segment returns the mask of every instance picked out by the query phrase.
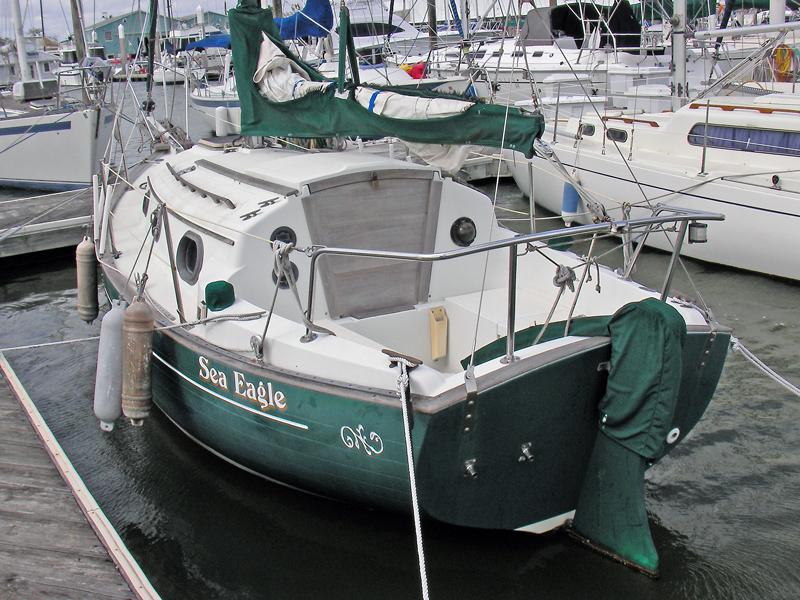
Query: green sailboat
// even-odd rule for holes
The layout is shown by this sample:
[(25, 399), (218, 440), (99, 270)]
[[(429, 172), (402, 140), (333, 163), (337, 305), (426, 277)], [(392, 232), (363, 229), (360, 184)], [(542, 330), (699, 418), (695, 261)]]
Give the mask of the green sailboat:
[[(498, 225), (489, 198), (430, 167), (357, 151), (296, 151), (268, 143), (233, 144), (205, 139), (187, 151), (158, 153), (112, 195), (96, 246), (109, 295), (148, 304), (157, 320), (152, 353), (152, 392), (157, 407), (188, 436), (235, 465), (288, 486), (373, 507), (410, 511), (413, 486), (423, 516), (466, 527), (544, 532), (572, 523), (575, 533), (593, 545), (650, 573), (659, 568), (644, 506), (643, 473), (689, 433), (711, 399), (726, 356), (730, 334), (695, 306), (641, 286), (596, 263), (591, 243), (585, 256), (550, 248), (546, 241), (566, 235), (566, 231), (518, 235)], [(492, 145), (530, 153), (543, 128), (540, 116), (422, 92), (405, 97), (387, 96), (364, 108), (358, 81), (325, 82), (281, 45), (269, 13), (246, 0), (229, 13), (244, 134), (254, 136), (312, 137), (392, 135), (416, 143)], [(636, 221), (602, 222), (568, 230), (575, 239), (644, 231), (670, 223), (719, 218), (677, 210)], [(266, 99), (255, 74), (265, 64), (284, 71), (268, 75), (291, 80), (293, 90), (316, 82), (298, 98), (280, 101)], [(402, 397), (413, 421), (413, 463), (409, 465)], [(426, 118), (404, 112), (409, 104), (425, 106)], [(368, 90), (367, 96), (399, 93), (388, 88)]]

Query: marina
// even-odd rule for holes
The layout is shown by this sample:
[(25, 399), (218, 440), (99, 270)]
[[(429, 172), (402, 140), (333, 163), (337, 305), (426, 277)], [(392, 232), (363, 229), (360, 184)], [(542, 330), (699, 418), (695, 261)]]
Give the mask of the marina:
[[(48, 195), (0, 189), (0, 361), (6, 380), (68, 488), (38, 480), (46, 468), (9, 404), (3, 408), (13, 446), (0, 459), (14, 515), (7, 533), (25, 538), (5, 580), (16, 595), (61, 589), (66, 597), (352, 597), (356, 593), (392, 598), (574, 597), (711, 598), (794, 598), (800, 591), (795, 569), (800, 407), (796, 249), (797, 74), (796, 37), (800, 13), (776, 5), (759, 17), (728, 6), (707, 22), (681, 0), (655, 25), (644, 19), (648, 6), (562, 2), (499, 16), (492, 4), (476, 21), (468, 4), (428, 8), (428, 26), (403, 7), (396, 20), (379, 1), (336, 5), (311, 0), (301, 9), (244, 0), (220, 14), (202, 10), (172, 22), (175, 5), (152, 2), (129, 16), (140, 32), (106, 13), (93, 30), (61, 45), (52, 101), (30, 100), (51, 85), (21, 78), (12, 95), (45, 117), (86, 113), (73, 158), (98, 157), (77, 169), (56, 157), (65, 151), (26, 124), (1, 158), (16, 187), (83, 188)], [(52, 518), (21, 534), (26, 492), (34, 509), (45, 492), (68, 502), (70, 490), (91, 528), (54, 537)], [(30, 172), (36, 138), (55, 152)], [(72, 0), (74, 32), (84, 31), (86, 13)], [(47, 53), (28, 51), (34, 78)], [(76, 559), (100, 561), (66, 578)], [(15, 11), (17, 48), (26, 44)], [(726, 42), (738, 27), (749, 41)]]
[[(162, 597), (262, 597), (265, 588), (276, 598), (291, 598), (302, 595), (345, 599), (357, 593), (381, 594), (389, 598), (412, 598), (416, 589), (413, 529), (406, 515), (371, 511), (289, 490), (239, 471), (185, 438), (157, 410), (142, 430), (120, 423), (111, 436), (101, 432), (91, 411), (97, 344), (93, 342), (5, 352), (65, 451)], [(800, 436), (795, 425), (800, 416), (800, 405), (788, 394), (734, 352), (707, 413), (685, 445), (648, 474), (646, 490), (654, 537), (662, 555), (661, 578), (653, 581), (584, 549), (561, 533), (537, 537), (522, 533), (500, 534), (427, 524), (425, 539), (432, 596), (529, 598), (534, 588), (540, 598), (582, 597), (589, 588), (600, 598), (617, 598), (621, 594), (647, 598), (792, 598), (800, 588), (793, 566), (800, 532), (793, 516), (800, 487)], [(703, 295), (713, 308), (762, 359), (792, 380), (800, 377), (795, 357), (800, 344), (796, 285), (687, 260), (690, 275), (704, 273)], [(0, 344), (5, 347), (98, 336), (99, 324), (88, 326), (75, 315), (76, 288), (73, 251), (64, 251), (23, 266), (2, 265), (6, 275), (0, 290)], [(504, 185), (499, 206), (516, 210), (523, 208), (523, 198), (513, 187)], [(648, 251), (643, 258), (663, 267), (664, 255)], [(679, 274), (675, 286), (689, 290), (689, 281)]]

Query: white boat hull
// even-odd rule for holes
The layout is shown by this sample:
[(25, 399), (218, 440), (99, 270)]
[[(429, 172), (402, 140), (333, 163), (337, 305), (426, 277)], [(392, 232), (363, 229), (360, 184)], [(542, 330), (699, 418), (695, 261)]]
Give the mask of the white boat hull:
[[(800, 281), (800, 239), (797, 234), (800, 223), (800, 190), (778, 190), (771, 187), (769, 175), (749, 178), (749, 183), (699, 175), (699, 167), (693, 171), (661, 167), (657, 169), (634, 160), (625, 165), (615, 156), (606, 157), (583, 154), (577, 159), (573, 148), (558, 143), (558, 156), (569, 172), (575, 168), (579, 182), (602, 203), (613, 218), (620, 218), (622, 202), (641, 203), (646, 196), (652, 205), (664, 203), (696, 210), (724, 213), (726, 220), (709, 225), (708, 244), (683, 244), (681, 254), (696, 259)], [(535, 204), (561, 215), (565, 181), (547, 160), (536, 157), (533, 161), (534, 183)], [(527, 162), (518, 155), (515, 164), (510, 164), (513, 177), (524, 194), (530, 196), (530, 178)], [(645, 244), (659, 249), (672, 251), (666, 235), (651, 235)], [(591, 216), (581, 200), (575, 222), (591, 223)], [(632, 207), (631, 218), (652, 214), (651, 209)], [(616, 153), (610, 147), (607, 154)]]
[(98, 171), (99, 160), (108, 142), (113, 122), (113, 114), (101, 108), (89, 108), (72, 112), (56, 112), (3, 119), (0, 125), (0, 185), (45, 190), (63, 190), (83, 188), (91, 185), (92, 175)]

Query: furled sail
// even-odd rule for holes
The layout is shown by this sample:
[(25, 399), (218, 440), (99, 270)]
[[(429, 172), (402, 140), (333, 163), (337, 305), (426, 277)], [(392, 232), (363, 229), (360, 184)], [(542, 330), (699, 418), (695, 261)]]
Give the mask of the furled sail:
[[(257, 0), (241, 0), (239, 7), (229, 10), (233, 57), (236, 68), (236, 79), (241, 105), (241, 130), (244, 135), (316, 138), (347, 136), (367, 138), (396, 137), (406, 141), (429, 144), (466, 144), (508, 148), (532, 157), (534, 140), (541, 135), (544, 125), (542, 116), (517, 109), (476, 102), (464, 102), (464, 98), (434, 93), (426, 90), (402, 90), (397, 88), (370, 86), (368, 93), (376, 98), (373, 106), (364, 106), (356, 99), (364, 97), (363, 88), (356, 83), (350, 82), (298, 95), (277, 95), (272, 100), (261, 93), (255, 80), (264, 35), (290, 63), (291, 72), (310, 82), (329, 82), (316, 70), (291, 53), (282, 42), (270, 9), (261, 9)], [(394, 107), (417, 105), (439, 109), (444, 100), (458, 108), (447, 117), (445, 113), (421, 115), (428, 118), (408, 118), (408, 110), (384, 110), (389, 103)], [(283, 101), (274, 101), (278, 97), (290, 98)]]

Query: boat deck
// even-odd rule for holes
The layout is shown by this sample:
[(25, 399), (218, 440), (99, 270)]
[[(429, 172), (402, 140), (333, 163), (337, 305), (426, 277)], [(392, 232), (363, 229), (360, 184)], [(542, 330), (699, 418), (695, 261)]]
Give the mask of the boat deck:
[(92, 209), (92, 189), (85, 189), (0, 201), (0, 258), (13, 256), (77, 245), (85, 233), (90, 230)]
[[(69, 462), (35, 408), (26, 407), (27, 393), (18, 401), (20, 386), (4, 357), (0, 354), (0, 598), (27, 598), (100, 599), (159, 598), (117, 537), (110, 541), (107, 521), (97, 505), (87, 509), (93, 501)], [(114, 561), (122, 564), (119, 571)]]

